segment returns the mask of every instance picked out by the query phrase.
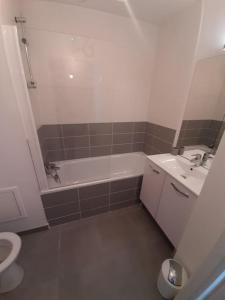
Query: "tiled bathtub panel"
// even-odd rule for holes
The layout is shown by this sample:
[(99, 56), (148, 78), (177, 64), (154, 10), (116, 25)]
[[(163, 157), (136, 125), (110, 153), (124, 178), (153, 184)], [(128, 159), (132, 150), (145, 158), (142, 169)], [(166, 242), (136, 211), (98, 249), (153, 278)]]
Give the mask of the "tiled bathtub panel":
[(79, 190), (79, 194), (80, 200), (85, 199), (87, 199), (97, 197), (103, 195), (108, 195), (109, 193), (110, 188), (110, 184), (108, 183), (103, 183), (101, 184), (93, 185), (85, 187), (80, 188)]
[(74, 214), (79, 213), (80, 209), (78, 203), (78, 202), (74, 203), (71, 203), (63, 205), (60, 205), (48, 208), (45, 209), (46, 216), (48, 220), (56, 219), (61, 217), (70, 215)]
[(110, 205), (112, 205), (117, 203), (124, 202), (132, 200), (134, 201), (138, 200), (139, 196), (139, 191), (136, 189), (132, 189), (130, 190), (122, 191), (110, 194)]
[(143, 176), (135, 177), (106, 183), (96, 184), (91, 186), (51, 193), (53, 194), (42, 195), (42, 199), (48, 221), (50, 225), (55, 225), (68, 222), (82, 218), (84, 218), (109, 211), (132, 205), (136, 205), (139, 201), (140, 191)]
[(81, 212), (88, 211), (88, 210), (92, 210), (104, 207), (108, 207), (109, 205), (109, 195), (104, 195), (106, 196), (100, 196), (92, 198), (84, 199), (80, 201), (80, 206)]
[(142, 181), (142, 176), (138, 177), (137, 177), (125, 179), (117, 181), (111, 182), (110, 188), (110, 192), (113, 193), (126, 190), (133, 189), (140, 189)]
[(42, 195), (42, 200), (44, 208), (54, 207), (54, 206), (71, 203), (74, 202), (78, 202), (78, 189), (74, 189), (70, 190), (67, 190), (48, 194)]

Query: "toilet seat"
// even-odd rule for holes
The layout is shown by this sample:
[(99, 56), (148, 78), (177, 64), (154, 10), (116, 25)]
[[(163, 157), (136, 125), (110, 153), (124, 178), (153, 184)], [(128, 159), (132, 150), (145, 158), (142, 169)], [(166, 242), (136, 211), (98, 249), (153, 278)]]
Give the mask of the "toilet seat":
[[(10, 249), (10, 252), (6, 259), (2, 262), (0, 264), (0, 273), (1, 273), (11, 265), (16, 259), (20, 251), (22, 242), (19, 236), (13, 233), (7, 232), (3, 232), (5, 233), (0, 233), (0, 241), (3, 240), (10, 243), (12, 247), (12, 249)], [(1, 244), (0, 246), (1, 248)]]

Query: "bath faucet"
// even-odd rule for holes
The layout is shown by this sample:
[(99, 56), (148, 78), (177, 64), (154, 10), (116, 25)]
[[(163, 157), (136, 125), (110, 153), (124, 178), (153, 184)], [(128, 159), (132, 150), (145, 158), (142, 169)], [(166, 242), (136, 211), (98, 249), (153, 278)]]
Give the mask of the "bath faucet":
[(55, 163), (46, 162), (48, 163), (45, 163), (45, 168), (47, 175), (51, 175), (53, 171), (54, 172), (58, 172), (56, 171), (60, 170), (60, 166), (59, 168)]
[(60, 178), (58, 174), (58, 170), (60, 170), (60, 166), (59, 168), (55, 163), (46, 162), (48, 163), (45, 163), (45, 168), (46, 174), (52, 177), (57, 183), (61, 183), (61, 182)]

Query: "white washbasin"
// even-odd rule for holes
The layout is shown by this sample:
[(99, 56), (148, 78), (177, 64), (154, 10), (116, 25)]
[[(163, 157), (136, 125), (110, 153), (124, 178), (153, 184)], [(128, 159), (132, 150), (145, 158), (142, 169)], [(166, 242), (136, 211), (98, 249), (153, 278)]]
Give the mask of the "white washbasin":
[(194, 167), (194, 164), (182, 157), (178, 156), (174, 156), (170, 154), (161, 154), (159, 155), (148, 156), (148, 160), (149, 159), (170, 175), (177, 180), (192, 192), (196, 195), (199, 196), (200, 193), (206, 178), (208, 174), (208, 170), (202, 167)]

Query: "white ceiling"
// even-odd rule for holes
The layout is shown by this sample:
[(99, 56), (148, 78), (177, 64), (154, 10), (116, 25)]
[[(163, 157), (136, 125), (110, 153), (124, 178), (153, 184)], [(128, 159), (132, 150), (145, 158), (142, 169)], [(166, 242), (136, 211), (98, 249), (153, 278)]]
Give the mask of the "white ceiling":
[(125, 1), (129, 4), (136, 18), (149, 22), (158, 24), (162, 22), (166, 19), (171, 15), (187, 7), (191, 4), (197, 0), (47, 0), (53, 2), (59, 2), (69, 4), (78, 5), (84, 7), (98, 10), (123, 16), (129, 16), (128, 10)]

